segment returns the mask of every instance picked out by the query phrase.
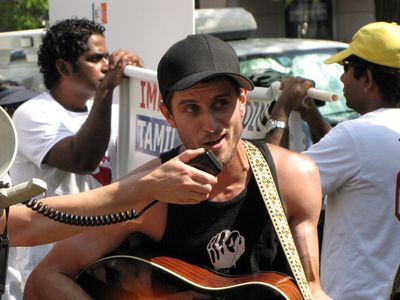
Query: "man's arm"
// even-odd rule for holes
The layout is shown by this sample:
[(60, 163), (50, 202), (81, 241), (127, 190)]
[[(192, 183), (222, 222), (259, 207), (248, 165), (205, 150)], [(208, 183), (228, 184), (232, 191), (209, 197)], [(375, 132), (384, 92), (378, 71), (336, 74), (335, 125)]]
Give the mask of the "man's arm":
[(317, 107), (314, 100), (309, 98), (306, 98), (298, 109), (300, 113), (302, 118), (308, 125), (310, 129), (311, 134), (313, 143), (316, 143), (330, 131), (331, 127), (328, 121), (324, 119)]
[[(56, 209), (70, 214), (83, 215), (103, 215), (134, 208), (138, 211), (155, 199), (162, 202), (185, 203), (193, 204), (208, 199), (213, 184), (217, 182), (216, 177), (188, 165), (189, 160), (204, 152), (204, 148), (195, 150), (187, 150), (169, 161), (163, 164), (157, 159), (151, 161), (137, 169), (118, 181), (100, 188), (77, 194), (50, 197), (40, 200), (45, 204)], [(8, 228), (11, 246), (31, 246), (49, 243), (70, 237), (87, 229), (87, 227), (65, 225), (42, 216), (26, 207), (21, 205), (11, 207)], [(0, 221), (4, 228), (5, 219), (4, 214)]]
[(294, 240), (301, 260), (310, 289), (315, 299), (327, 299), (327, 297), (320, 287), (319, 267), (319, 254), (317, 226), (322, 205), (322, 197), (318, 169), (312, 160), (301, 154), (290, 151), (273, 145), (269, 145), (275, 162), (277, 171), (279, 184), (283, 203)]
[(65, 138), (58, 142), (49, 150), (44, 159), (43, 162), (53, 167), (75, 173), (89, 173), (97, 168), (107, 149), (109, 141), (111, 129), (111, 119), (112, 97), (115, 87), (120, 84), (125, 66), (129, 64), (133, 64), (143, 67), (143, 61), (135, 54), (131, 52), (123, 50), (119, 50), (110, 56), (110, 65), (107, 73), (97, 89), (94, 99), (93, 105), (87, 119), (76, 134)]
[(144, 233), (152, 239), (157, 241), (161, 238), (166, 221), (166, 205), (159, 203), (143, 215), (140, 220), (88, 230), (72, 238), (57, 243), (52, 250), (33, 271), (30, 276), (25, 287), (24, 296), (28, 299), (89, 299), (88, 295), (74, 282), (74, 278), (80, 270), (97, 260), (103, 257), (121, 244), (128, 234), (135, 231)]
[[(275, 104), (271, 112), (271, 118), (288, 123), (290, 113), (295, 110), (300, 112), (302, 118), (309, 125), (313, 141), (314, 142), (318, 142), (331, 128), (330, 124), (322, 117), (313, 99), (306, 98), (306, 92), (313, 84), (311, 81), (296, 77), (283, 78), (281, 86), (282, 91), (278, 100)], [(265, 135), (265, 140), (269, 143), (281, 146), (285, 148), (289, 148), (289, 134), (288, 130), (277, 128)]]

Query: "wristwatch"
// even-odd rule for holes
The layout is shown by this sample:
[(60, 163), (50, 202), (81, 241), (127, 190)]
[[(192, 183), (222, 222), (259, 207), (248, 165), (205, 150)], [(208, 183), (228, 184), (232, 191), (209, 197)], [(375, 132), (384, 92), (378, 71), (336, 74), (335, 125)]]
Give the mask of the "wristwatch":
[(288, 129), (288, 124), (286, 122), (282, 121), (275, 120), (273, 119), (269, 119), (266, 124), (265, 131), (266, 133), (270, 133), (273, 130), (277, 128), (280, 128), (286, 130)]

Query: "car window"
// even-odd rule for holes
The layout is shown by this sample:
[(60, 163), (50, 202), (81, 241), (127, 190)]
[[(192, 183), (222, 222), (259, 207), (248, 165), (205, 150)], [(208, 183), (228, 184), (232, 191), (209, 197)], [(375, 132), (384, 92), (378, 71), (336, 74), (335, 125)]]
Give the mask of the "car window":
[(5, 63), (0, 61), (0, 80), (10, 80), (15, 81), (25, 86), (26, 88), (41, 91), (45, 89), (43, 82), (42, 76), (40, 72), (36, 61), (34, 62), (27, 61), (24, 59), (20, 59)]
[(302, 51), (277, 54), (260, 55), (242, 58), (240, 64), (241, 72), (252, 80), (256, 86), (268, 87), (272, 82), (277, 81), (286, 76), (299, 76), (311, 79), (315, 81), (316, 88), (336, 92), (339, 96), (339, 101), (335, 102), (327, 103), (319, 107), (321, 113), (332, 125), (336, 125), (338, 122), (356, 117), (358, 114), (346, 106), (343, 94), (343, 85), (340, 79), (343, 69), (340, 65), (336, 64), (327, 65), (322, 62), (327, 58), (337, 52), (335, 48), (331, 50), (322, 50), (318, 51), (314, 50), (309, 52)]
[(42, 37), (44, 34), (44, 29), (33, 29), (29, 30), (25, 30), (8, 32), (0, 32), (0, 80), (8, 80), (15, 81), (25, 86), (26, 88), (41, 91), (45, 89), (42, 77), (37, 62), (37, 51), (42, 41)]

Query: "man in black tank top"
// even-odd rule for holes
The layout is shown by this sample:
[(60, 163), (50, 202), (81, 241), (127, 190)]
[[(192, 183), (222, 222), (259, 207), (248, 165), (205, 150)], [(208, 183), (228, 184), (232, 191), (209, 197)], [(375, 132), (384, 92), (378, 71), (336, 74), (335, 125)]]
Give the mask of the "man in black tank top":
[[(159, 108), (172, 128), (176, 128), (183, 144), (141, 167), (115, 185), (101, 190), (96, 196), (101, 198), (107, 196), (111, 199), (129, 198), (138, 211), (156, 199), (158, 203), (152, 206), (136, 221), (85, 232), (78, 236), (62, 242), (45, 259), (32, 274), (27, 284), (26, 296), (39, 298), (59, 296), (79, 300), (84, 293), (79, 286), (70, 282), (82, 268), (112, 251), (132, 234), (140, 232), (157, 244), (157, 250), (164, 254), (223, 274), (240, 275), (265, 271), (277, 271), (290, 274), (290, 269), (250, 168), (241, 137), (248, 92), (254, 88), (251, 81), (240, 74), (238, 59), (233, 49), (226, 43), (212, 36), (201, 34), (189, 36), (173, 45), (162, 58), (158, 67), (158, 82), (163, 101)], [(321, 207), (321, 195), (318, 171), (313, 162), (302, 155), (273, 145), (255, 142), (265, 156), (279, 190), (290, 228), (296, 244), (313, 299), (329, 299), (320, 287), (317, 224)], [(210, 150), (223, 166), (223, 170), (215, 176), (188, 165), (189, 161), (203, 153), (205, 149)], [(179, 299), (211, 299), (193, 296)], [(139, 250), (137, 241), (131, 248)], [(237, 295), (226, 299), (243, 299)], [(94, 191), (85, 196), (91, 199)]]

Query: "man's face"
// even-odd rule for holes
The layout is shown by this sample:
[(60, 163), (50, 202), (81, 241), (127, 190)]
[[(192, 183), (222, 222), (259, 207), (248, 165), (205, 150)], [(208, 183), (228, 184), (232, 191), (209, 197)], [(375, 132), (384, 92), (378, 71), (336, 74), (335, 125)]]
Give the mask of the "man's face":
[(362, 81), (358, 79), (355, 79), (354, 74), (354, 67), (350, 64), (344, 64), (344, 72), (339, 79), (343, 82), (344, 88), (343, 86), (343, 91), (346, 101), (347, 106), (360, 113), (365, 109), (363, 108), (366, 104), (366, 100), (362, 92)]
[(89, 39), (87, 43), (88, 49), (78, 58), (77, 63), (78, 69), (72, 72), (71, 77), (72, 84), (74, 88), (78, 91), (89, 95), (93, 95), (98, 87), (101, 81), (104, 77), (108, 69), (108, 55), (109, 55), (107, 50), (104, 36), (100, 35), (92, 35)]
[(200, 83), (186, 90), (173, 92), (169, 100), (171, 105), (170, 112), (165, 105), (161, 105), (161, 110), (164, 115), (172, 127), (177, 128), (180, 137), (184, 145), (189, 149), (204, 148), (209, 149), (215, 154), (222, 164), (227, 164), (230, 160), (235, 150), (242, 133), (243, 127), (242, 122), (245, 110), (247, 91), (241, 90), (241, 95), (237, 96), (237, 90), (229, 80), (222, 78), (210, 83)]

